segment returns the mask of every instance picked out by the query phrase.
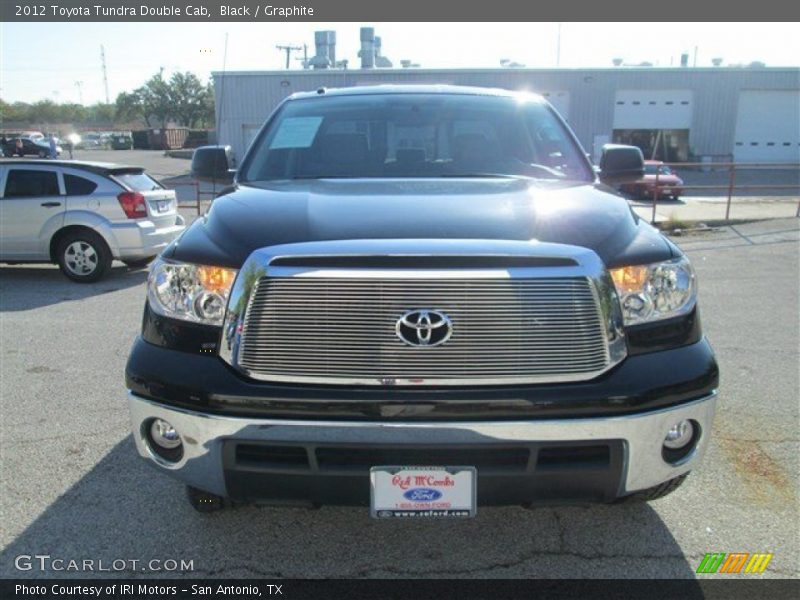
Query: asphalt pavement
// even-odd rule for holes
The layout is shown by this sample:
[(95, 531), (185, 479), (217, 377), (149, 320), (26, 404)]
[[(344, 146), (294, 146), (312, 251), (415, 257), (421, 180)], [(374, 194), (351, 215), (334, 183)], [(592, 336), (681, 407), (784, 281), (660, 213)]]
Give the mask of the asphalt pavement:
[(183, 486), (149, 467), (137, 456), (129, 430), (123, 373), (128, 352), (140, 326), (146, 270), (132, 271), (117, 263), (107, 279), (87, 286), (70, 283), (52, 266), (0, 266), (0, 577), (91, 576), (98, 572), (16, 570), (19, 555), (49, 555), (51, 559), (104, 561), (142, 561), (115, 573), (126, 576), (173, 574), (140, 570), (149, 560), (191, 560), (195, 576), (338, 577), (691, 577), (706, 552), (770, 552), (775, 555), (763, 577), (800, 576), (800, 458), (798, 389), (800, 221), (784, 218), (676, 238), (696, 265), (700, 280), (700, 302), (705, 330), (718, 354), (723, 379), (712, 441), (704, 463), (675, 494), (649, 504), (552, 508), (482, 508), (473, 521), (373, 521), (365, 509), (328, 507), (316, 509), (242, 507), (208, 515), (196, 514), (185, 499)]

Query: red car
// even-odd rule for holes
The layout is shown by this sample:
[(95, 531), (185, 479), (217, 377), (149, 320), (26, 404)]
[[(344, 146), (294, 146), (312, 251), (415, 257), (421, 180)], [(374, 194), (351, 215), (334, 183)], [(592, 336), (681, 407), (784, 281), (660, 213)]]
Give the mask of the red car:
[(671, 197), (676, 200), (679, 198), (682, 192), (683, 181), (671, 168), (660, 161), (645, 161), (645, 172), (642, 178), (632, 183), (621, 185), (620, 190), (624, 193), (629, 194), (636, 198), (653, 198), (656, 185), (656, 173), (658, 176), (659, 198)]

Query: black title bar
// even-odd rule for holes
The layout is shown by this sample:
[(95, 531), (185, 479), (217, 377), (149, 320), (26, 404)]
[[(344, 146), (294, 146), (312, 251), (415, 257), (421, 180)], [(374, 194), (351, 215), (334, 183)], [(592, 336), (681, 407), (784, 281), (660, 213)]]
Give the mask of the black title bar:
[(646, 598), (650, 600), (695, 600), (728, 600), (769, 598), (773, 600), (795, 599), (800, 596), (800, 580), (753, 580), (743, 576), (732, 576), (728, 579), (698, 580), (486, 580), (448, 579), (363, 580), (229, 579), (85, 579), (79, 578), (54, 580), (40, 579), (0, 581), (0, 598), (7, 600), (70, 600), (81, 599), (120, 600), (219, 600), (280, 599), (295, 600), (309, 598), (324, 600), (348, 599), (415, 600), (469, 600), (476, 598), (496, 600), (515, 599), (538, 600), (587, 598), (623, 600), (629, 598)]
[(3, 0), (0, 4), (0, 17), (3, 22), (180, 22), (299, 22), (303, 21), (342, 22), (408, 22), (595, 21), (647, 21), (662, 15), (666, 6), (670, 15), (693, 21), (794, 21), (800, 18), (799, 3), (782, 0), (761, 0), (757, 3), (723, 3), (716, 0), (670, 0), (667, 5), (637, 0), (605, 0), (601, 2), (582, 0), (539, 1), (509, 0), (477, 1), (471, 0), (297, 0), (131, 0)]

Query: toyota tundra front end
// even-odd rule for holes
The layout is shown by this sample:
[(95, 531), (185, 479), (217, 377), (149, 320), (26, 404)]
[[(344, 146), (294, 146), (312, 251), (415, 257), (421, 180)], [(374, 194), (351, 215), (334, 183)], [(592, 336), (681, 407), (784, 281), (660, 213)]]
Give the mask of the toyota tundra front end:
[(136, 449), (152, 466), (187, 483), (192, 505), (201, 510), (219, 509), (228, 501), (310, 505), (341, 504), (368, 507), (374, 517), (474, 516), (481, 505), (607, 502), (656, 499), (674, 490), (701, 461), (710, 436), (719, 370), (699, 323), (696, 273), (682, 251), (634, 213), (609, 186), (641, 177), (643, 160), (637, 148), (606, 147), (598, 178), (571, 131), (546, 102), (532, 95), (481, 89), (433, 86), (379, 87), (296, 93), (278, 108), (258, 134), (227, 192), (155, 261), (151, 269), (141, 335), (134, 344), (125, 373)]

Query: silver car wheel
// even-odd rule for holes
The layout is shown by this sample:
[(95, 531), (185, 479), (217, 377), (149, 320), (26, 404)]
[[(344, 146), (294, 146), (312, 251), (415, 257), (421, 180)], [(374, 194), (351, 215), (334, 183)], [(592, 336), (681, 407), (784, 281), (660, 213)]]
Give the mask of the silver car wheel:
[(67, 246), (64, 256), (67, 268), (73, 273), (80, 276), (85, 276), (94, 272), (98, 264), (98, 255), (95, 249), (88, 243), (84, 241), (76, 241)]

